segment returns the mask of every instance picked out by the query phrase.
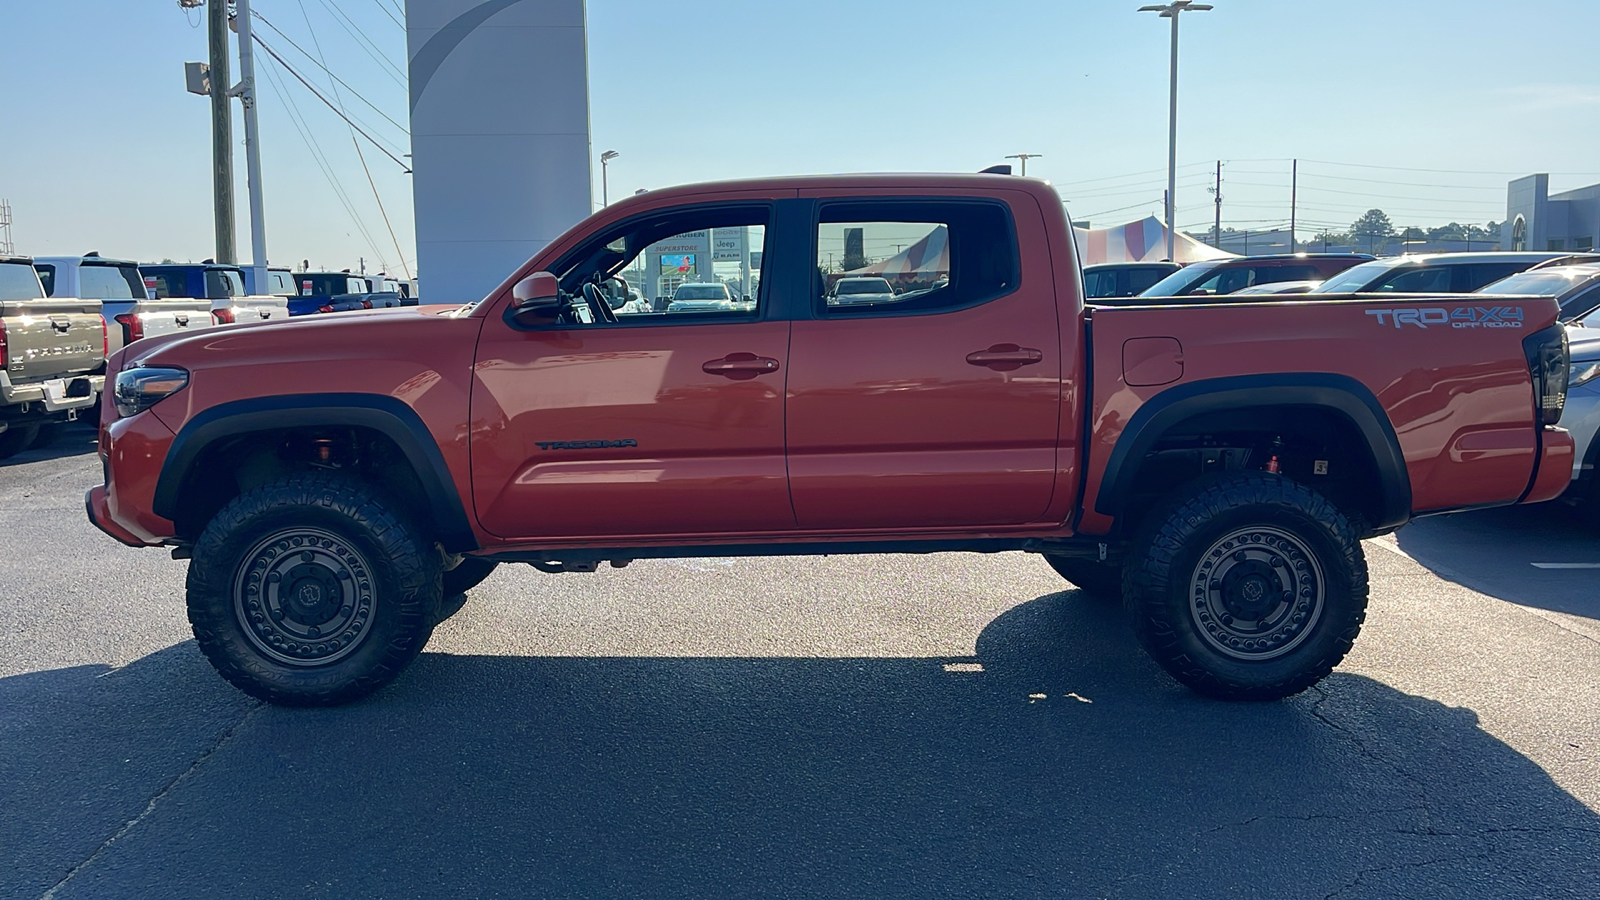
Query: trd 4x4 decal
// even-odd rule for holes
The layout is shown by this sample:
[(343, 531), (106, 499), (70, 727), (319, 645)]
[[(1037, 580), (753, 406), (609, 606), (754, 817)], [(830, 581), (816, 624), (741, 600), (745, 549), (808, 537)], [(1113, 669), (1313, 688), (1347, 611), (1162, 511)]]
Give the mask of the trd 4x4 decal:
[(1380, 325), (1392, 323), (1396, 329), (1412, 324), (1423, 329), (1432, 326), (1448, 326), (1454, 328), (1523, 328), (1524, 313), (1522, 307), (1508, 306), (1462, 306), (1451, 308), (1417, 308), (1365, 310), (1366, 315), (1375, 317)]

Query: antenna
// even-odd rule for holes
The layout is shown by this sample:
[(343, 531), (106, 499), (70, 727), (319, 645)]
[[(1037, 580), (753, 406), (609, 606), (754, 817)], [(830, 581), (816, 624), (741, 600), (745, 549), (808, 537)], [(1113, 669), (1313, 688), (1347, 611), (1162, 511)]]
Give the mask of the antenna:
[(15, 250), (11, 235), (12, 218), (11, 208), (7, 199), (0, 199), (0, 255), (15, 255)]

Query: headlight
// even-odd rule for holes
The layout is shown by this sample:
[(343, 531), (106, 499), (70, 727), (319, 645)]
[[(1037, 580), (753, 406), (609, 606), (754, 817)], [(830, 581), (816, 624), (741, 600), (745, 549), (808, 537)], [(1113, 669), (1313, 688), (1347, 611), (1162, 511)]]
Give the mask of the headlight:
[(185, 387), (189, 376), (185, 370), (167, 367), (137, 367), (117, 373), (114, 385), (114, 400), (119, 416), (130, 417), (149, 408), (167, 396)]
[(1600, 377), (1600, 361), (1580, 361), (1571, 363), (1569, 379), (1569, 389), (1581, 386)]

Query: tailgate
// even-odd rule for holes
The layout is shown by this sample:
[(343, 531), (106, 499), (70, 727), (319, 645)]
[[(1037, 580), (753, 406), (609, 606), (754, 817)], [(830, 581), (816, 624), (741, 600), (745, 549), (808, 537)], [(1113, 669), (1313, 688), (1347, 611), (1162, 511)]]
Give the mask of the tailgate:
[(98, 368), (104, 361), (104, 335), (100, 301), (73, 299), (0, 300), (0, 321), (5, 326), (6, 372), (13, 385), (43, 381), (63, 376), (87, 373)]
[(288, 299), (280, 296), (266, 295), (249, 295), (230, 298), (229, 303), (234, 312), (236, 322), (248, 322), (260, 319), (280, 320), (288, 318)]
[(169, 299), (149, 300), (138, 302), (127, 315), (137, 315), (140, 321), (144, 338), (191, 331), (211, 326), (214, 322), (210, 314), (211, 300), (173, 298)]

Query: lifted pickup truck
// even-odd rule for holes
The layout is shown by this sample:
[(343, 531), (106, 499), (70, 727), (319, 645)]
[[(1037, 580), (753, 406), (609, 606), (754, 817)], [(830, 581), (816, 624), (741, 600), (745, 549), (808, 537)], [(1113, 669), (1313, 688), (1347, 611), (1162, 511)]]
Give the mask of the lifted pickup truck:
[(147, 264), (140, 267), (147, 284), (154, 283), (156, 298), (188, 298), (209, 300), (211, 318), (219, 325), (258, 320), (282, 320), (288, 318), (288, 303), (286, 298), (269, 294), (252, 294), (246, 290), (244, 272), (240, 267), (211, 263), (194, 264)]
[[(222, 337), (165, 339), (114, 358), (115, 398), (100, 422), (106, 481), (86, 496), (91, 520), (127, 545), (168, 545), (189, 559), (187, 608), (200, 648), (227, 679), (250, 694), (283, 704), (338, 704), (381, 687), (419, 653), (437, 623), (499, 562), (526, 562), (545, 572), (585, 572), (653, 557), (1021, 550), (1039, 553), (1086, 593), (1123, 597), (1143, 647), (1182, 684), (1217, 698), (1270, 699), (1296, 694), (1327, 674), (1349, 650), (1365, 617), (1368, 588), (1361, 538), (1393, 530), (1419, 514), (1553, 498), (1571, 473), (1572, 438), (1556, 425), (1564, 401), (1568, 351), (1550, 299), (1389, 297), (1085, 310), (1071, 231), (1058, 195), (1044, 182), (998, 175), (781, 178), (672, 188), (626, 198), (573, 227), (478, 303), (235, 327)], [(754, 307), (680, 314), (610, 309), (616, 276), (652, 247), (682, 245), (682, 234), (743, 227), (763, 252)], [(898, 303), (842, 304), (829, 300), (819, 254), (838, 253), (859, 229), (867, 246), (923, 246)]]
[(0, 257), (0, 458), (7, 458), (32, 446), (41, 446), (54, 440), (66, 422), (76, 419), (81, 411), (93, 407), (105, 378), (97, 373), (105, 363), (107, 334), (98, 299), (47, 299), (31, 259), (24, 257)]

